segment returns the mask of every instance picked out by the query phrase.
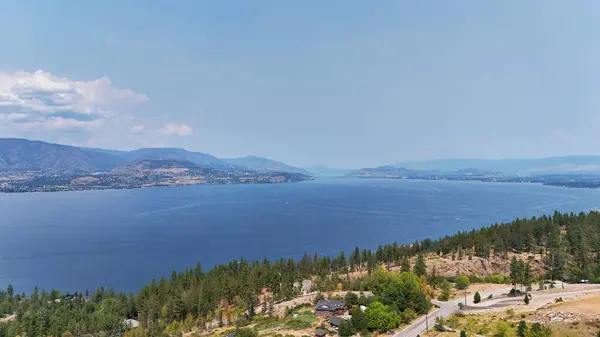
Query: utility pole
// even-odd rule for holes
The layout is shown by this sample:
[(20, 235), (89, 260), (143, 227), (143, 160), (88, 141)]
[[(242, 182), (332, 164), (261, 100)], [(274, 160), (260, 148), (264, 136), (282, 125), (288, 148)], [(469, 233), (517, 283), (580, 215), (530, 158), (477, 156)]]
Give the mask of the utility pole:
[(428, 334), (428, 313), (426, 313), (426, 331)]
[(466, 308), (467, 302), (467, 288), (465, 288), (465, 300), (464, 305)]

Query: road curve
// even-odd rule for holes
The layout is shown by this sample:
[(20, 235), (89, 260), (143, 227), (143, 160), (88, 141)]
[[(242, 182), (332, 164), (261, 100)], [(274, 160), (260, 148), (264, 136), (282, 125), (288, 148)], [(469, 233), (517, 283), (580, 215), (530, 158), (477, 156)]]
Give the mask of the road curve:
[[(427, 321), (422, 317), (395, 333), (392, 337), (415, 337), (426, 331), (427, 327), (433, 329), (436, 317), (446, 317), (459, 311), (458, 303), (464, 301), (464, 298), (446, 302), (433, 301), (431, 302), (441, 308), (431, 311), (427, 316)], [(553, 301), (555, 298), (596, 293), (600, 293), (600, 285), (576, 284), (564, 284), (569, 289), (561, 289), (550, 292), (540, 293), (532, 292), (532, 296), (538, 300)], [(485, 300), (477, 304), (467, 303), (469, 307), (469, 311), (482, 309), (482, 310), (494, 307), (499, 307), (512, 305), (521, 302), (523, 298), (505, 297), (497, 297), (509, 292), (511, 287), (488, 292), (480, 292), (482, 298), (486, 298), (491, 294), (494, 298), (490, 300)], [(471, 300), (467, 297), (467, 301)]]

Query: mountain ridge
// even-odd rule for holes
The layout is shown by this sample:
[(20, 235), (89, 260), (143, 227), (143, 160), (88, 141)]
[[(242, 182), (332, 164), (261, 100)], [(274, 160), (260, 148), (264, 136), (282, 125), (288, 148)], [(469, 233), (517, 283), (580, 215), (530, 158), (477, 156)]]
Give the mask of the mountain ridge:
[[(225, 171), (242, 171), (247, 170), (265, 172), (276, 172), (310, 174), (303, 169), (288, 165), (281, 162), (255, 156), (249, 156), (242, 158), (233, 158), (221, 159), (207, 153), (190, 151), (180, 148), (142, 148), (129, 151), (114, 150), (98, 148), (81, 147), (20, 138), (0, 138), (0, 171), (40, 171), (53, 173), (109, 171), (127, 163), (144, 160), (169, 160), (188, 161), (203, 167), (209, 167)], [(262, 162), (261, 170), (255, 169), (258, 165), (249, 163), (248, 158), (255, 162)]]

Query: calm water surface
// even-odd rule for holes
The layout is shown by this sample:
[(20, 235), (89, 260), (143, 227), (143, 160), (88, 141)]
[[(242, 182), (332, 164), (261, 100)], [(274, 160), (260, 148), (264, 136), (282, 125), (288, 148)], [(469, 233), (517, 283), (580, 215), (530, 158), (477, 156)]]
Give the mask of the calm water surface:
[(30, 292), (34, 285), (68, 291), (92, 289), (102, 285), (128, 291), (137, 290), (154, 278), (201, 263), (206, 267), (240, 258), (253, 259), (288, 257), (299, 257), (304, 253), (336, 254), (342, 250), (349, 250), (356, 246), (374, 248), (383, 243), (409, 243), (428, 237), (436, 238), (443, 235), (521, 217), (553, 213), (554, 210), (579, 212), (600, 207), (600, 189), (571, 189), (530, 184), (501, 184), (470, 182), (398, 180), (359, 180), (332, 179), (279, 185), (253, 185), (199, 186), (109, 191), (15, 194), (0, 194), (0, 288), (12, 283), (19, 291)]

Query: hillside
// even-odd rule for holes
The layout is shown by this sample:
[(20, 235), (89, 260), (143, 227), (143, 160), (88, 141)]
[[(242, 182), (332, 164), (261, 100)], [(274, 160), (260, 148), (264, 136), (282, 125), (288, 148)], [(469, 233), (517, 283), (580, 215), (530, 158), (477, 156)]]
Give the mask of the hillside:
[(407, 162), (402, 162), (392, 165), (396, 167), (405, 167), (410, 169), (432, 171), (430, 170), (449, 171), (455, 171), (468, 168), (472, 168), (480, 170), (516, 174), (525, 174), (578, 173), (600, 172), (600, 156), (564, 156), (562, 157), (554, 157), (535, 159), (502, 159), (498, 160), (484, 159), (447, 159)]
[(89, 151), (84, 150), (76, 147), (22, 139), (9, 138), (5, 139), (0, 139), (0, 171), (36, 171), (59, 172), (82, 172), (104, 171), (109, 170), (123, 163), (123, 159), (113, 154)]
[(113, 170), (112, 172), (142, 171), (154, 170), (158, 170), (181, 169), (190, 170), (199, 169), (200, 166), (190, 161), (170, 159), (153, 160), (149, 159), (146, 159), (127, 163), (120, 166)]
[(412, 177), (419, 174), (417, 171), (412, 170), (401, 167), (399, 168), (391, 166), (382, 166), (374, 168), (365, 168), (348, 173), (345, 175), (350, 177), (373, 178), (397, 178)]
[(248, 156), (241, 158), (233, 158), (221, 159), (225, 162), (232, 165), (245, 168), (250, 170), (262, 172), (280, 172), (297, 173), (301, 174), (310, 175), (311, 174), (304, 169), (288, 165), (284, 163), (277, 161), (255, 156)]
[(110, 150), (106, 149), (77, 147), (24, 139), (0, 138), (0, 172), (8, 172), (37, 171), (48, 173), (100, 172), (105, 172), (115, 169), (123, 164), (146, 160), (170, 160), (193, 163), (202, 167), (208, 167), (223, 171), (245, 171), (294, 173), (306, 175), (311, 175), (306, 171), (278, 161), (252, 156), (242, 158), (220, 159), (207, 153), (190, 151), (179, 148), (144, 148), (128, 151)]
[(221, 160), (209, 154), (198, 152), (193, 152), (178, 148), (143, 148), (123, 153), (122, 158), (127, 161), (150, 160), (169, 160), (188, 161), (201, 166), (208, 166), (225, 168), (231, 166)]

